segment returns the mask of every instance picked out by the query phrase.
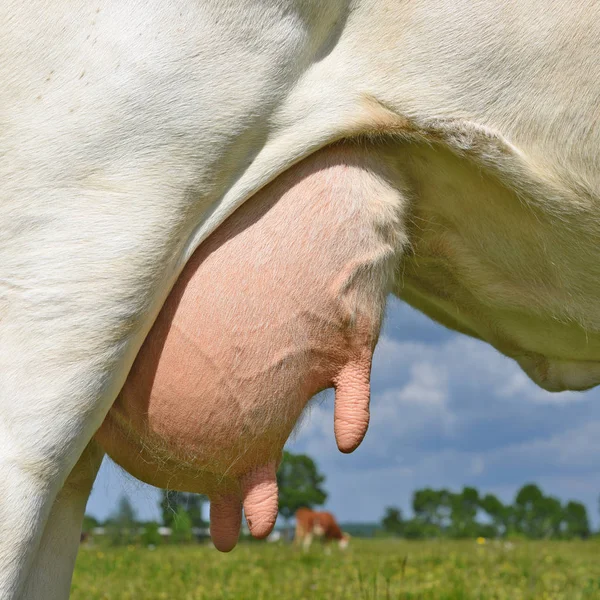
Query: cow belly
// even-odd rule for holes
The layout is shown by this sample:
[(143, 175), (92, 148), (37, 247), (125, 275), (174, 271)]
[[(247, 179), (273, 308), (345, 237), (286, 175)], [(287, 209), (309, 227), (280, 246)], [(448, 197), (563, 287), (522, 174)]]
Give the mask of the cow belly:
[(395, 260), (403, 241), (399, 226), (402, 206), (398, 193), (389, 183), (386, 160), (371, 149), (338, 146), (319, 152), (276, 180), (240, 208), (192, 255), (139, 353), (121, 393), (96, 437), (112, 458), (135, 476), (157, 486), (207, 493), (223, 511), (236, 514), (235, 504), (245, 497), (246, 516), (254, 515), (251, 529), (260, 536), (269, 530), (276, 504), (275, 470), (284, 444), (309, 399), (324, 388), (336, 387), (335, 427), (338, 444), (343, 451), (352, 451), (360, 442), (367, 428), (370, 367)]

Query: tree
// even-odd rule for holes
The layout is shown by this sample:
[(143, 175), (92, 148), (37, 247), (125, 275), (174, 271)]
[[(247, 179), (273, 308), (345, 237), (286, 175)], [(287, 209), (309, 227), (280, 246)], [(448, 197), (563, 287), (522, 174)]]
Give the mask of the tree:
[(494, 535), (504, 536), (510, 531), (512, 510), (510, 506), (504, 505), (494, 494), (488, 494), (481, 499), (479, 504), (481, 509), (488, 515), (492, 522), (494, 530)]
[(416, 490), (413, 494), (412, 506), (415, 518), (427, 524), (437, 524), (438, 519), (437, 514), (439, 502), (439, 496), (437, 492), (429, 487), (421, 490)]
[(135, 512), (130, 502), (127, 497), (123, 495), (120, 499), (118, 505), (117, 510), (107, 524), (108, 536), (113, 545), (118, 545), (131, 544), (135, 540), (137, 532), (137, 525)]
[(425, 523), (422, 520), (415, 518), (403, 522), (403, 536), (407, 539), (424, 539), (439, 536), (439, 529), (433, 525)]
[(91, 532), (94, 528), (98, 527), (99, 523), (96, 518), (86, 514), (83, 519), (81, 531), (82, 530), (83, 533), (87, 533)]
[(475, 488), (469, 487), (464, 487), (461, 493), (450, 495), (451, 509), (451, 529), (450, 534), (454, 537), (460, 538), (473, 537), (477, 537), (479, 527), (476, 521), (477, 513), (479, 506), (479, 493)]
[(545, 538), (560, 537), (564, 519), (564, 509), (559, 499), (549, 496), (544, 496), (539, 507), (539, 529), (540, 537)]
[(398, 536), (403, 534), (403, 526), (404, 525), (402, 515), (400, 509), (393, 507), (387, 507), (385, 510), (385, 514), (381, 523), (383, 528), (386, 532)]
[(136, 516), (135, 511), (128, 498), (123, 495), (119, 501), (117, 512), (115, 516), (115, 521), (122, 524), (126, 526), (130, 526), (135, 525), (136, 521)]
[(415, 516), (414, 523), (411, 527), (411, 531), (419, 522), (427, 532), (424, 537), (429, 537), (438, 536), (447, 530), (451, 523), (452, 505), (452, 500), (453, 494), (446, 489), (436, 490), (429, 488), (415, 491), (412, 504)]
[(293, 454), (284, 450), (283, 459), (277, 473), (277, 481), (279, 489), (279, 512), (287, 522), (300, 507), (312, 508), (324, 504), (327, 498), (327, 493), (321, 488), (326, 478), (318, 472), (316, 464), (309, 456), (302, 454)]
[(523, 534), (528, 537), (539, 537), (538, 514), (538, 508), (543, 498), (543, 494), (538, 486), (534, 484), (525, 484), (517, 493), (514, 504), (514, 523), (516, 531)]
[(144, 527), (141, 539), (143, 544), (147, 546), (155, 546), (159, 545), (163, 541), (159, 532), (159, 527), (158, 523), (154, 522), (147, 522)]
[(574, 537), (587, 538), (590, 534), (590, 527), (586, 507), (581, 503), (573, 501), (569, 501), (564, 509), (564, 513), (565, 533), (566, 537)]
[(189, 543), (193, 541), (192, 522), (189, 512), (181, 505), (178, 507), (171, 526), (172, 528), (172, 541), (176, 543)]
[(556, 498), (544, 496), (539, 487), (534, 484), (527, 484), (520, 489), (515, 499), (514, 508), (514, 522), (516, 531), (523, 534), (532, 539), (555, 537), (560, 534), (563, 517), (563, 511), (560, 501)]
[(188, 514), (193, 527), (197, 527), (202, 528), (208, 526), (202, 515), (204, 503), (207, 501), (207, 497), (200, 494), (187, 493), (170, 490), (162, 490), (161, 499), (159, 505), (162, 515), (164, 525), (172, 528), (180, 507), (183, 508)]

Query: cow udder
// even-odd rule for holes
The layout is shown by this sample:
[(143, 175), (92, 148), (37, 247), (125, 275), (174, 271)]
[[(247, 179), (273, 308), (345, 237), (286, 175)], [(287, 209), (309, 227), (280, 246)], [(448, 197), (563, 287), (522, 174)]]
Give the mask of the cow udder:
[(339, 146), (321, 151), (276, 180), (237, 210), (193, 255), (173, 289), (139, 353), (123, 389), (96, 437), (111, 457), (133, 475), (156, 486), (208, 494), (211, 499), (211, 531), (216, 547), (227, 551), (235, 545), (239, 532), (242, 498), (249, 526), (254, 536), (267, 536), (274, 524), (277, 512), (276, 470), (284, 444), (309, 399), (324, 388), (336, 388), (335, 432), (339, 448), (346, 453), (356, 448), (366, 433), (369, 417), (369, 382), (371, 363), (398, 249), (402, 247), (398, 194), (388, 182), (386, 161), (371, 149)]

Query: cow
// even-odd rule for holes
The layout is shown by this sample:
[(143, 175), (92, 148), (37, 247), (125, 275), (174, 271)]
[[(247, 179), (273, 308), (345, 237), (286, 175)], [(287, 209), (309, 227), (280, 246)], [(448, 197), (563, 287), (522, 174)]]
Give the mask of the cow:
[(340, 549), (345, 550), (349, 545), (350, 535), (342, 531), (333, 515), (329, 512), (314, 511), (307, 508), (300, 508), (295, 513), (296, 525), (294, 543), (302, 545), (304, 551), (308, 551), (312, 543), (314, 537), (318, 538), (325, 544), (334, 540), (338, 542)]
[[(5, 488), (0, 504), (0, 598), (60, 600), (68, 596), (84, 507), (108, 441), (94, 438), (108, 416), (157, 317), (190, 260), (243, 204), (287, 178), (288, 186), (312, 159), (312, 169), (325, 173), (332, 160), (341, 168), (320, 187), (364, 203), (377, 186), (396, 202), (393, 214), (381, 203), (382, 226), (369, 216), (366, 237), (399, 246), (335, 275), (326, 289), (353, 290), (368, 318), (338, 318), (345, 303), (332, 293), (321, 317), (343, 341), (340, 357), (329, 348), (320, 382), (295, 381), (299, 395), (287, 406), (284, 394), (261, 398), (248, 379), (235, 380), (234, 397), (250, 391), (251, 400), (232, 412), (213, 384), (203, 436), (231, 425), (231, 433), (198, 455), (170, 445), (156, 460), (180, 473), (182, 463), (217, 500), (215, 518), (223, 550), (233, 544), (242, 500), (259, 536), (273, 524), (274, 473), (281, 443), (314, 386), (337, 385), (340, 410), (335, 427), (341, 451), (352, 451), (366, 431), (369, 357), (377, 337), (382, 297), (391, 292), (447, 327), (485, 341), (516, 361), (537, 384), (550, 391), (587, 389), (600, 382), (600, 183), (599, 179), (600, 5), (592, 0), (478, 0), (330, 0), (148, 0), (6, 0), (0, 4), (0, 370), (0, 472)], [(270, 311), (289, 323), (293, 345), (282, 348), (285, 336), (262, 339), (272, 350), (298, 354), (307, 306), (290, 315), (277, 304)], [(256, 366), (256, 341), (245, 336), (241, 345), (225, 323), (223, 352), (240, 360), (242, 369)], [(262, 288), (244, 289), (244, 280), (230, 280), (229, 290), (256, 294), (255, 312), (266, 309), (275, 271)], [(307, 239), (315, 256), (324, 241), (324, 261), (352, 250), (348, 237), (338, 244), (327, 239)], [(297, 223), (282, 218), (268, 243), (279, 244), (278, 261), (289, 255), (284, 242)], [(162, 374), (156, 340), (149, 339), (147, 359), (155, 369), (139, 364), (141, 372)], [(146, 398), (122, 396), (109, 420), (143, 405)], [(168, 439), (183, 428), (184, 418), (177, 412), (174, 424), (154, 422)], [(346, 186), (338, 147), (344, 147), (353, 176)], [(234, 367), (219, 365), (221, 388), (231, 384)], [(155, 415), (166, 415), (170, 392), (160, 396)], [(297, 374), (320, 370), (315, 353)], [(328, 344), (317, 327), (310, 345)], [(245, 250), (259, 262), (262, 246)], [(302, 271), (298, 286), (314, 281)], [(281, 278), (282, 293), (293, 280)], [(212, 305), (218, 315), (222, 293)], [(211, 267), (227, 271), (231, 263)]]

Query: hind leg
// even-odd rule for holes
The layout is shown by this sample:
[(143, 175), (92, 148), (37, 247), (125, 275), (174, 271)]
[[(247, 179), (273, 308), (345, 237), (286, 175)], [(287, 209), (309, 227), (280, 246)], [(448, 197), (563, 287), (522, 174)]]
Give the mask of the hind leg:
[(79, 546), (81, 526), (87, 501), (104, 453), (93, 440), (86, 448), (55, 500), (41, 538), (40, 546), (34, 558), (23, 596), (26, 600), (59, 600), (68, 597), (74, 565)]
[[(0, 497), (0, 599), (7, 600), (61, 597), (61, 574), (54, 582), (52, 573), (40, 573), (38, 567), (33, 567), (48, 519), (57, 500), (58, 521), (69, 519), (67, 505), (81, 507), (85, 493), (80, 490), (78, 500), (70, 482), (63, 494), (58, 495), (114, 400), (131, 361), (126, 353), (114, 353), (115, 344), (102, 335), (102, 328), (98, 328), (96, 340), (92, 340), (70, 319), (65, 316), (60, 326), (73, 332), (67, 339), (46, 331), (39, 335), (11, 336), (10, 323), (0, 323), (0, 344), (3, 348), (0, 364), (0, 477), (4, 490)], [(33, 575), (32, 568), (36, 577), (48, 577), (49, 584), (41, 596), (31, 595), (23, 596), (25, 585)], [(59, 557), (63, 549), (56, 549), (55, 556), (60, 569), (67, 568)], [(93, 475), (88, 482), (82, 489), (91, 485)], [(74, 311), (75, 318), (82, 314)], [(71, 523), (68, 530), (77, 526)], [(104, 351), (96, 345), (104, 345)]]
[(303, 550), (304, 552), (308, 552), (312, 543), (313, 539), (313, 533), (311, 532), (307, 532), (304, 536), (302, 544)]
[[(169, 240), (176, 239), (171, 229), (156, 226), (166, 220), (161, 213), (135, 218), (136, 211), (153, 199), (114, 185), (101, 191), (72, 188), (56, 190), (38, 183), (37, 188), (44, 191), (45, 203), (35, 204), (37, 228), (20, 228), (9, 240), (0, 245), (0, 463), (0, 480), (4, 487), (0, 499), (0, 599), (21, 600), (56, 498), (115, 400), (137, 352), (171, 286), (175, 249)], [(43, 574), (50, 582), (43, 598), (57, 598), (62, 584)], [(67, 514), (66, 504), (81, 506), (82, 491), (78, 501), (61, 496), (56, 506), (59, 513)], [(86, 218), (74, 222), (70, 219), (75, 213)]]
[[(56, 252), (65, 260), (43, 261), (36, 256), (24, 256), (19, 264), (13, 264), (0, 252), (3, 280), (11, 283), (10, 292), (2, 295), (7, 318), (0, 318), (0, 477), (4, 488), (0, 498), (0, 599), (9, 600), (22, 599), (26, 583), (34, 576), (50, 583), (41, 596), (29, 595), (32, 600), (65, 597), (63, 573), (53, 580), (52, 573), (42, 573), (45, 561), (33, 567), (47, 522), (57, 498), (58, 521), (68, 519), (66, 506), (70, 504), (80, 511), (84, 494), (80, 491), (78, 500), (59, 493), (117, 396), (160, 302), (167, 295), (167, 282), (156, 281), (146, 269), (153, 267), (159, 275), (161, 270), (150, 262), (146, 265), (111, 262), (113, 238), (92, 230), (87, 245), (69, 239), (70, 230), (60, 231), (60, 247)], [(31, 280), (36, 282), (33, 290), (20, 282), (25, 264)], [(72, 566), (71, 551), (65, 550), (67, 560)], [(57, 559), (61, 569), (70, 569), (68, 565)], [(55, 251), (49, 240), (47, 254)]]
[[(19, 381), (22, 401), (0, 404), (0, 480), (3, 484), (3, 492), (0, 496), (0, 599), (5, 600), (32, 600), (68, 598), (68, 576), (64, 574), (71, 569), (73, 561), (72, 536), (78, 525), (79, 515), (85, 506), (85, 500), (96, 471), (88, 465), (87, 478), (79, 474), (79, 468), (69, 477), (110, 405), (113, 397), (110, 389), (104, 394), (78, 395), (56, 394), (52, 384), (60, 386), (60, 376), (55, 372), (56, 377), (40, 375), (47, 385), (49, 394), (39, 402), (40, 395), (29, 393), (32, 385), (37, 388), (35, 374)], [(89, 385), (95, 379), (90, 373), (80, 379)], [(79, 464), (83, 465), (90, 460), (87, 452)], [(64, 372), (70, 372), (68, 361), (62, 363)], [(35, 579), (47, 583), (41, 590)], [(26, 584), (30, 586), (28, 592), (24, 592)], [(59, 531), (61, 524), (67, 529)]]

